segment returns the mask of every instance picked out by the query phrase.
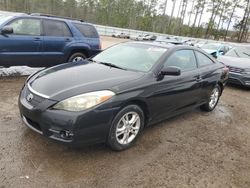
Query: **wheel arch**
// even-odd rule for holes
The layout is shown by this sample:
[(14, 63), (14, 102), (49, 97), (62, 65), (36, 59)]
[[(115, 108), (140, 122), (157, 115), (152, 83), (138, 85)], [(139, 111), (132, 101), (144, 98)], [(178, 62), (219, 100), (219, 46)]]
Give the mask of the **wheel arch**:
[(83, 49), (77, 48), (75, 49), (74, 49), (70, 51), (68, 56), (67, 59), (68, 59), (75, 53), (82, 53), (83, 54), (88, 58), (90, 55), (87, 49)]
[(130, 100), (123, 104), (121, 108), (122, 109), (127, 106), (130, 105), (135, 105), (139, 106), (142, 110), (144, 114), (145, 120), (145, 126), (146, 126), (149, 120), (150, 115), (150, 111), (149, 110), (148, 105), (144, 100), (140, 99), (133, 99), (131, 100)]
[(222, 81), (221, 83), (220, 81), (216, 84), (220, 87), (221, 91), (220, 95), (221, 95), (224, 89), (224, 87), (222, 83)]

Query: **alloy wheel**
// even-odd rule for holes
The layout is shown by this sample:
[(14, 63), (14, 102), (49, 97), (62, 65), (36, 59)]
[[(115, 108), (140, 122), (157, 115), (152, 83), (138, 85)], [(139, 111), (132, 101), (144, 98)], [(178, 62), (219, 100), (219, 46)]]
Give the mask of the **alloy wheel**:
[(219, 99), (219, 96), (220, 92), (218, 88), (216, 88), (218, 87), (214, 88), (210, 97), (209, 106), (212, 110), (216, 105)]
[(136, 137), (140, 129), (141, 125), (141, 120), (139, 114), (135, 112), (128, 112), (119, 120), (116, 129), (116, 138), (118, 143), (122, 145), (128, 144), (132, 142)]

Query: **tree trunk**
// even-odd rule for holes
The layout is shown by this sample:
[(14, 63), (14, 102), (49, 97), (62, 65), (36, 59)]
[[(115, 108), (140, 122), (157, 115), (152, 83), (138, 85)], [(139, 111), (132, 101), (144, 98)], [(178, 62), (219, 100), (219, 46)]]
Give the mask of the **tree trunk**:
[(181, 7), (182, 3), (182, 0), (180, 0), (179, 8), (178, 11), (177, 15), (177, 19), (173, 27), (173, 28), (174, 33), (177, 25), (178, 27), (179, 18), (181, 9), (182, 5)]
[(196, 9), (195, 18), (192, 26), (191, 35), (192, 36), (193, 36), (196, 23), (198, 16), (200, 8), (200, 6), (198, 3)]
[(224, 38), (224, 41), (226, 41), (226, 36), (227, 38), (229, 28), (232, 21), (232, 19), (234, 15), (236, 8), (237, 7), (239, 2), (237, 1), (234, 6), (231, 14), (229, 20), (226, 31)]
[(195, 0), (193, 0), (192, 3), (192, 5), (189, 17), (188, 25), (190, 28), (191, 19), (194, 7)]
[(212, 22), (214, 17), (215, 11), (216, 10), (215, 7), (215, 1), (213, 0), (212, 3), (213, 4), (212, 7), (212, 14), (209, 20), (205, 35), (206, 40), (207, 39), (209, 34), (210, 29), (210, 25)]
[(244, 20), (240, 30), (239, 37), (238, 41), (241, 42), (242, 42), (242, 40), (244, 36), (244, 34), (247, 29), (247, 25), (249, 17), (250, 11), (250, 5), (249, 7), (250, 3), (250, 0), (248, 0), (247, 3), (247, 5), (245, 11), (243, 20)]
[(170, 27), (172, 22), (174, 12), (176, 3), (176, 0), (172, 0), (173, 2), (173, 4), (170, 18), (169, 22), (168, 27)]

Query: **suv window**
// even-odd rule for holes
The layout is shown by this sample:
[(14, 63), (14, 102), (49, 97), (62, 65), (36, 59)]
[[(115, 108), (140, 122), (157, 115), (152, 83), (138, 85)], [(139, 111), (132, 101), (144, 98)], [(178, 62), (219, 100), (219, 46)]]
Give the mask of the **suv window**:
[(68, 27), (65, 23), (61, 21), (49, 20), (45, 20), (43, 21), (44, 27), (44, 31), (46, 36), (64, 37), (71, 37), (72, 35)]
[(164, 65), (165, 67), (170, 66), (175, 66), (179, 68), (183, 71), (192, 70), (196, 68), (197, 68), (196, 59), (193, 50), (181, 50), (174, 52), (167, 60)]
[(204, 66), (209, 65), (214, 63), (212, 60), (205, 55), (197, 51), (196, 50), (196, 54), (198, 61), (199, 66)]
[(88, 38), (97, 38), (99, 37), (97, 32), (95, 28), (93, 26), (85, 24), (81, 24), (73, 23), (73, 24), (82, 34), (84, 36)]
[(25, 18), (21, 19), (17, 19), (13, 21), (9, 24), (7, 24), (13, 28), (13, 34), (20, 35), (40, 35), (41, 33), (41, 23), (39, 19), (32, 19)]

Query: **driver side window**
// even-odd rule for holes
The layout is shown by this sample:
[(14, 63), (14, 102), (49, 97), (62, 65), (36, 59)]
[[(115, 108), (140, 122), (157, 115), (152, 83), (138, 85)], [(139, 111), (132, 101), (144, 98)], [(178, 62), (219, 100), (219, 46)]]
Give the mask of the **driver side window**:
[(24, 18), (26, 19), (18, 19), (14, 21), (9, 24), (7, 24), (13, 28), (13, 34), (18, 35), (32, 35), (39, 36), (41, 33), (41, 27), (40, 20), (36, 19), (30, 19)]
[(179, 50), (175, 52), (167, 59), (167, 60), (164, 65), (164, 67), (174, 66), (179, 68), (183, 71), (185, 71), (192, 70), (197, 68), (196, 59), (193, 50)]

